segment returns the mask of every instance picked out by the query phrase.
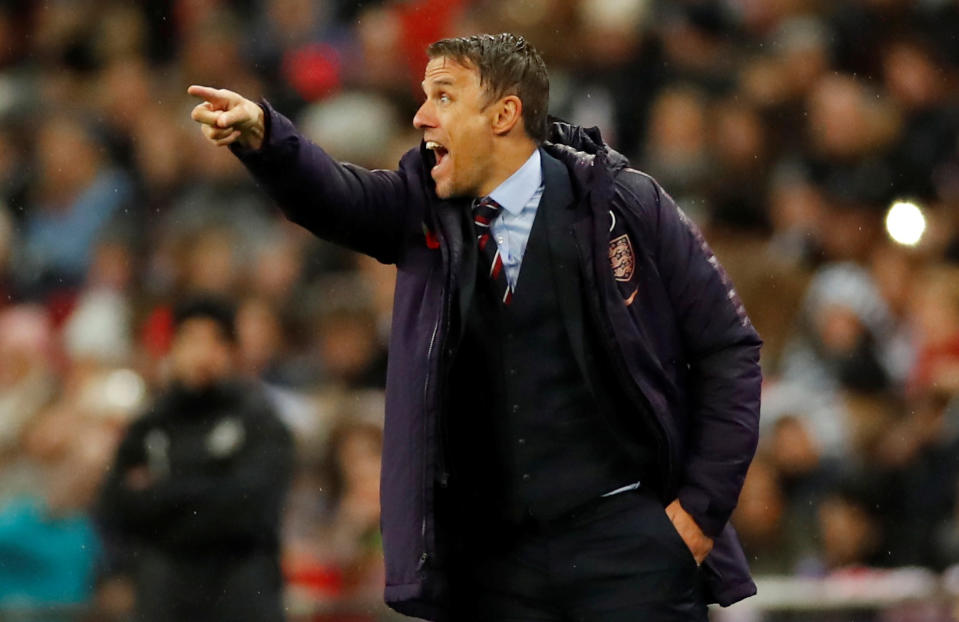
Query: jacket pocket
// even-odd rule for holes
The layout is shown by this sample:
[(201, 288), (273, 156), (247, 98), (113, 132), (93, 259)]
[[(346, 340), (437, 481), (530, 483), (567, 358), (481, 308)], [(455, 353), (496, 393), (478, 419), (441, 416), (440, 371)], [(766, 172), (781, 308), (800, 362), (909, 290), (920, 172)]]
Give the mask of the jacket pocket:
[(664, 521), (663, 528), (681, 555), (694, 567), (699, 567), (692, 552), (678, 531), (666, 512), (662, 506), (659, 513)]

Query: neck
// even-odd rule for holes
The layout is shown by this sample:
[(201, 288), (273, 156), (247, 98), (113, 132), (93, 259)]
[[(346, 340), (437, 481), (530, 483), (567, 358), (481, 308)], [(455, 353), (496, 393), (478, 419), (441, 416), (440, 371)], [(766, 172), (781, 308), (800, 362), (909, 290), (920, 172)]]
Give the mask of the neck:
[(527, 139), (512, 141), (504, 141), (496, 151), (492, 164), (492, 170), (486, 181), (480, 189), (479, 197), (488, 195), (520, 168), (521, 168), (538, 147), (534, 141)]

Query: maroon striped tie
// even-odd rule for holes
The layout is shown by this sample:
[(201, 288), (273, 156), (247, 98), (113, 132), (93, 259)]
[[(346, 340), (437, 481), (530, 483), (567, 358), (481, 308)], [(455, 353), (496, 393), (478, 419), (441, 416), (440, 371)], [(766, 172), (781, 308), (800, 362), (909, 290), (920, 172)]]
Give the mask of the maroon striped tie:
[(488, 269), (488, 273), (495, 292), (505, 305), (509, 305), (511, 301), (512, 291), (507, 278), (502, 259), (495, 241), (491, 233), (491, 225), (501, 212), (502, 206), (488, 196), (473, 201), (473, 222), (480, 256)]

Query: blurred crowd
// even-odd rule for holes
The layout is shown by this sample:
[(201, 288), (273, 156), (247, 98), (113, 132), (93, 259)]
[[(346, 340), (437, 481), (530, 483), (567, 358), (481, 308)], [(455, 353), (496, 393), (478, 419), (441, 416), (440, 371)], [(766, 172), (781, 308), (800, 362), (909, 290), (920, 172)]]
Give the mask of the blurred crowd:
[[(412, 127), (428, 43), (444, 36), (510, 30), (527, 36), (542, 52), (550, 70), (552, 114), (601, 129), (607, 142), (657, 178), (706, 233), (766, 343), (762, 441), (734, 519), (756, 572), (820, 576), (853, 568), (922, 565), (939, 571), (959, 562), (959, 64), (959, 2), (952, 0), (310, 0), (0, 0), (0, 609), (92, 604), (121, 616), (129, 609), (130, 590), (108, 572), (90, 509), (124, 430), (166, 382), (175, 303), (192, 293), (212, 292), (236, 301), (238, 355), (243, 375), (261, 380), (296, 442), (296, 469), (283, 520), (283, 566), (291, 612), (312, 620), (372, 620), (382, 584), (377, 490), (393, 269), (332, 247), (283, 220), (227, 149), (212, 148), (190, 120), (189, 84), (213, 85), (268, 99), (336, 157), (369, 167), (390, 168), (420, 139)], [(927, 228), (917, 245), (896, 244), (885, 230), (885, 212), (896, 199), (920, 205)]]

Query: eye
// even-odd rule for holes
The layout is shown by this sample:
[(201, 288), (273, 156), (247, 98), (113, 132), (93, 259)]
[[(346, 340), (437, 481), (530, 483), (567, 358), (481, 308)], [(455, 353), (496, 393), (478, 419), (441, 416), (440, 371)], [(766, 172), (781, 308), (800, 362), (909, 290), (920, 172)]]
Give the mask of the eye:
[(449, 103), (451, 100), (448, 94), (444, 93), (440, 93), (438, 97), (438, 100), (442, 103)]

